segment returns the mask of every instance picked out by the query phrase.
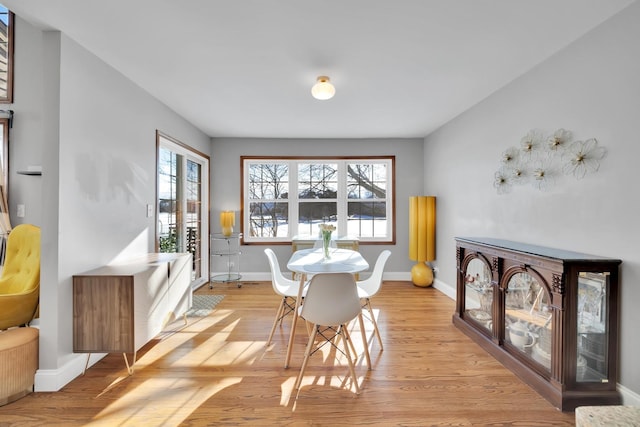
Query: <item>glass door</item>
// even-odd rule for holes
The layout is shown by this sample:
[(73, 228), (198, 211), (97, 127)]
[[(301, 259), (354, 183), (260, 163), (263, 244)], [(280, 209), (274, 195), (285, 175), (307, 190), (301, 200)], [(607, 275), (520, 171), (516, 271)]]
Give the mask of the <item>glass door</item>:
[(608, 369), (608, 315), (607, 311), (609, 290), (609, 273), (591, 272), (580, 272), (578, 278), (577, 335), (578, 339), (577, 343), (576, 382), (607, 382), (609, 374)]
[(198, 287), (208, 281), (208, 258), (209, 246), (208, 236), (209, 234), (208, 223), (205, 219), (209, 210), (208, 205), (208, 158), (184, 145), (158, 133), (157, 169), (158, 173), (157, 216), (156, 244), (159, 252), (168, 253), (191, 253), (193, 258), (192, 273), (193, 288)]
[(477, 257), (469, 261), (465, 271), (465, 316), (471, 319), (491, 333), (493, 324), (493, 290), (491, 272), (488, 266)]
[(539, 280), (527, 271), (521, 271), (512, 275), (509, 279), (505, 293), (505, 343), (509, 343), (521, 355), (533, 360), (550, 372), (551, 366), (552, 342), (553, 333), (552, 314), (549, 293)]

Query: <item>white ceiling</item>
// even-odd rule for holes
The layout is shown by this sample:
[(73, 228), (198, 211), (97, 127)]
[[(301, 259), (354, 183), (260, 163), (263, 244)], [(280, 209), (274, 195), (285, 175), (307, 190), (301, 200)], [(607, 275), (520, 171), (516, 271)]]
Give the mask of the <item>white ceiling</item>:
[[(535, 66), (627, 6), (635, 0), (191, 0), (183, 1), (151, 0), (0, 0), (18, 15), (35, 24), (61, 31), (81, 44), (212, 137), (354, 138), (423, 137)], [(309, 91), (318, 75), (329, 75), (336, 88), (336, 97), (327, 101), (313, 100)]]

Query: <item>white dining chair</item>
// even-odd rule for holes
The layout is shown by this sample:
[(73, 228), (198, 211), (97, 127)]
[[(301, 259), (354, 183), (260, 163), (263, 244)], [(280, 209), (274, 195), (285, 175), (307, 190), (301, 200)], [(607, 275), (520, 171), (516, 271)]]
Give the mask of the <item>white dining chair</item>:
[[(360, 390), (355, 370), (354, 360), (351, 353), (356, 353), (346, 325), (361, 314), (361, 307), (354, 276), (349, 273), (319, 273), (314, 275), (309, 283), (304, 303), (300, 309), (300, 316), (313, 325), (306, 348), (300, 372), (295, 384), (295, 389), (299, 390), (310, 356), (328, 343), (347, 358), (350, 372), (357, 394)], [(366, 338), (363, 331), (363, 344), (366, 350)], [(344, 342), (342, 349), (338, 346), (340, 339)], [(319, 343), (314, 347), (317, 337), (319, 337)]]
[(376, 319), (370, 301), (370, 299), (378, 293), (381, 288), (384, 268), (387, 261), (391, 254), (390, 250), (384, 250), (379, 255), (374, 266), (372, 273), (368, 278), (357, 282), (358, 295), (362, 302), (362, 308), (366, 308), (369, 313), (370, 319), (374, 327), (374, 332), (377, 337), (381, 351), (383, 350), (383, 345)]
[[(270, 265), (272, 286), (275, 293), (282, 297), (278, 307), (274, 321), (266, 345), (270, 346), (277, 324), (282, 324), (282, 320), (295, 309), (295, 302), (299, 293), (300, 281), (285, 278), (280, 269), (278, 260), (276, 255), (272, 249), (266, 248), (264, 251), (268, 259)], [(303, 297), (305, 293), (305, 289), (303, 289)]]

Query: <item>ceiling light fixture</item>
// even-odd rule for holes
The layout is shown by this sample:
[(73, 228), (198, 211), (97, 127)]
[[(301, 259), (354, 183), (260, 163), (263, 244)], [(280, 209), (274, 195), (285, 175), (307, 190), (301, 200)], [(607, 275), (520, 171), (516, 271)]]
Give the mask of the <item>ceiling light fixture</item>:
[(318, 76), (316, 84), (312, 87), (311, 92), (313, 97), (319, 100), (327, 100), (333, 97), (335, 93), (335, 88), (330, 82), (329, 77), (325, 76)]

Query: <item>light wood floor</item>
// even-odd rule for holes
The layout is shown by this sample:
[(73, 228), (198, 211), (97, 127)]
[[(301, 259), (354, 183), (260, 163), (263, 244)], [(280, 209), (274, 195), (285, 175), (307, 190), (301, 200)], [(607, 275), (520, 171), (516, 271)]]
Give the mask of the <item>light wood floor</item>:
[[(148, 426), (250, 425), (353, 426), (357, 425), (448, 426), (574, 426), (574, 414), (560, 412), (455, 328), (450, 321), (455, 303), (435, 289), (414, 287), (410, 282), (386, 282), (374, 301), (385, 348), (381, 353), (377, 341), (371, 343), (372, 370), (368, 371), (361, 357), (356, 368), (362, 390), (359, 396), (351, 391), (346, 361), (335, 362), (335, 354), (317, 353), (311, 358), (298, 398), (291, 392), (299, 369), (306, 340), (304, 325), (299, 322), (291, 368), (283, 368), (291, 317), (276, 332), (274, 343), (268, 349), (265, 345), (278, 301), (269, 282), (245, 283), (240, 289), (232, 284), (200, 288), (199, 293), (225, 294), (225, 298), (209, 317), (190, 319), (188, 326), (175, 325), (139, 352), (134, 375), (127, 375), (122, 355), (109, 355), (61, 390), (54, 393), (34, 393), (16, 402), (0, 407), (0, 426), (65, 425)], [(355, 343), (361, 343), (359, 332), (351, 334)], [(371, 324), (365, 323), (367, 331), (371, 336)]]

